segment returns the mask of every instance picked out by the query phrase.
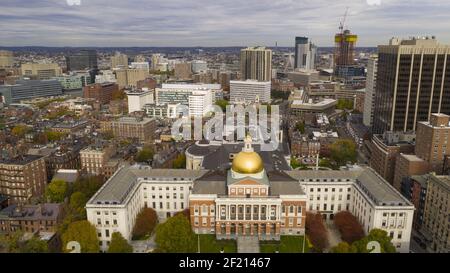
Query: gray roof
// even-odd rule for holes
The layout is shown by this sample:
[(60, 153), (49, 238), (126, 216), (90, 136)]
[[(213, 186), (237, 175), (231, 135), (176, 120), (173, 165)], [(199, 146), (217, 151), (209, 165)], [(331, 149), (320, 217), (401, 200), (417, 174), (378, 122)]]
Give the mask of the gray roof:
[(312, 182), (319, 178), (322, 183), (324, 179), (330, 179), (327, 181), (331, 183), (336, 182), (343, 182), (348, 179), (355, 180), (358, 186), (372, 201), (375, 205), (382, 206), (411, 206), (413, 205), (383, 178), (375, 172), (372, 168), (365, 167), (355, 170), (346, 170), (314, 171), (291, 171), (285, 172), (299, 181)]
[[(202, 168), (210, 170), (226, 170), (231, 167), (230, 154), (236, 154), (242, 151), (245, 143), (227, 143), (220, 145), (205, 145), (203, 141), (199, 146), (197, 143), (191, 146), (187, 150), (187, 152), (195, 156), (203, 156), (204, 158), (202, 164)], [(284, 157), (289, 157), (289, 148), (287, 143), (283, 142), (279, 146), (277, 150), (273, 151), (261, 151), (261, 144), (253, 144), (252, 146), (255, 152), (259, 154), (263, 161), (265, 170), (268, 171), (276, 170), (280, 171), (287, 170), (291, 170), (291, 169)]]
[(139, 182), (137, 178), (142, 178), (143, 180), (150, 179), (149, 181), (167, 180), (168, 179), (176, 181), (193, 180), (208, 172), (203, 170), (201, 171), (178, 169), (152, 169), (148, 167), (137, 165), (133, 166), (125, 166), (120, 168), (102, 187), (89, 201), (88, 204), (120, 204), (124, 202), (128, 195)]
[(61, 211), (61, 205), (54, 203), (46, 203), (48, 204), (34, 205), (26, 205), (21, 207), (15, 204), (11, 205), (0, 211), (0, 219), (37, 220), (57, 220), (59, 215)]

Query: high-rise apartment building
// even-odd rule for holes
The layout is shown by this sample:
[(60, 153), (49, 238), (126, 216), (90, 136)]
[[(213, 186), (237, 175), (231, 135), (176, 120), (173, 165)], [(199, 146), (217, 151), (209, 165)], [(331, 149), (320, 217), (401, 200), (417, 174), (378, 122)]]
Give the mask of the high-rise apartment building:
[(255, 80), (247, 80), (245, 81), (230, 81), (230, 102), (235, 103), (255, 103), (253, 102), (269, 103), (271, 100), (271, 81), (264, 82), (260, 82)]
[(396, 167), (396, 161), (397, 157), (400, 153), (411, 154), (414, 152), (414, 144), (415, 134), (407, 134), (399, 133), (387, 132), (382, 135), (373, 135), (371, 145), (371, 156), (369, 164), (374, 170), (391, 184), (393, 184), (395, 171)]
[(44, 157), (33, 155), (26, 155), (10, 159), (0, 159), (0, 194), (8, 197), (10, 203), (14, 204), (18, 203), (22, 204), (27, 202), (32, 198), (36, 198), (41, 197), (44, 192), (47, 181), (46, 167)]
[(249, 79), (253, 80), (264, 81), (264, 82), (271, 81), (272, 77), (272, 50), (268, 49), (264, 47), (249, 47), (241, 50), (240, 57), (241, 79), (245, 80)]
[(7, 103), (5, 104), (18, 103), (23, 100), (33, 99), (35, 98), (57, 96), (62, 95), (62, 87), (60, 82), (56, 80), (18, 80), (15, 85), (4, 85), (0, 86), (0, 101)]
[(128, 66), (128, 56), (124, 54), (118, 53), (115, 54), (115, 55), (111, 57), (111, 69), (120, 67), (123, 68), (127, 68)]
[(42, 80), (51, 79), (49, 78), (60, 76), (62, 72), (61, 69), (58, 64), (52, 63), (43, 64), (39, 63), (28, 63), (26, 64), (22, 64), (21, 67), (21, 72), (23, 76), (37, 76), (38, 80)]
[(365, 97), (364, 101), (363, 122), (365, 126), (370, 127), (372, 126), (373, 120), (374, 102), (376, 87), (377, 72), (378, 58), (374, 57), (369, 59), (367, 68), (366, 87)]
[(70, 71), (82, 70), (91, 69), (96, 69), (98, 68), (97, 59), (97, 54), (96, 50), (82, 50), (77, 53), (66, 56), (66, 60), (67, 70)]
[(313, 44), (310, 42), (309, 38), (305, 37), (296, 37), (295, 40), (295, 65), (294, 63), (295, 68), (298, 68), (310, 70), (315, 68), (315, 63), (317, 51), (317, 47)]
[(105, 104), (109, 103), (112, 99), (113, 93), (118, 91), (119, 89), (117, 84), (113, 83), (103, 83), (101, 84), (98, 83), (94, 84), (88, 85), (83, 88), (83, 97), (86, 98), (91, 98), (95, 99), (100, 102), (100, 103)]
[(12, 68), (14, 64), (14, 57), (13, 52), (4, 50), (0, 50), (0, 68)]
[(146, 79), (149, 75), (149, 70), (147, 69), (122, 69), (116, 71), (117, 83), (118, 84), (120, 89), (127, 87), (137, 87), (138, 82)]
[(192, 77), (192, 67), (191, 63), (179, 63), (175, 64), (174, 74), (177, 79), (191, 79)]
[(416, 130), (418, 121), (429, 121), (432, 113), (439, 113), (450, 114), (450, 63), (449, 58), (450, 46), (439, 44), (435, 38), (426, 37), (403, 40), (396, 38), (391, 39), (389, 45), (382, 45), (378, 47), (379, 54), (376, 87), (373, 127), (373, 133), (382, 133), (386, 131), (401, 131)]
[(449, 176), (438, 176), (431, 174), (428, 178), (426, 199), (424, 213), (423, 228), (427, 231), (424, 233), (430, 235), (428, 239), (431, 241), (429, 248), (432, 252), (445, 253), (450, 253), (450, 227), (449, 222), (450, 200), (450, 181)]
[(429, 121), (418, 122), (416, 134), (417, 138), (415, 149), (415, 154), (429, 163), (432, 171), (442, 175), (443, 172), (445, 156), (450, 154), (450, 116), (443, 114), (432, 114)]

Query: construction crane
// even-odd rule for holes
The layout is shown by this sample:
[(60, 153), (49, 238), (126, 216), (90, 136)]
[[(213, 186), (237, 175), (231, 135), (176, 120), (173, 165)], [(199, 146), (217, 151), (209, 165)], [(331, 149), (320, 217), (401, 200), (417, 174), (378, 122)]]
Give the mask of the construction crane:
[(343, 33), (345, 25), (345, 22), (347, 18), (349, 7), (346, 7), (346, 9), (343, 19), (340, 23), (339, 30), (341, 31), (341, 35)]

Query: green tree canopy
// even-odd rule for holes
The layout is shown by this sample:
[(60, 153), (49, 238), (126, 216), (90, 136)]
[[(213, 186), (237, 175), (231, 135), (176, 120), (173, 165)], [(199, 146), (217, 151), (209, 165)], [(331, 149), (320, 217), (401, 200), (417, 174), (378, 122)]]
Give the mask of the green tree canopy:
[(302, 134), (306, 133), (305, 132), (305, 124), (302, 120), (301, 122), (297, 122), (296, 126), (296, 130), (298, 131)]
[(72, 213), (79, 219), (85, 219), (86, 217), (86, 213), (85, 206), (88, 200), (86, 196), (83, 192), (77, 191), (72, 194), (70, 198), (69, 206)]
[(64, 200), (68, 192), (68, 185), (66, 181), (62, 180), (54, 180), (50, 183), (49, 183), (45, 191), (45, 195), (47, 199), (51, 202), (58, 203), (62, 203)]
[(99, 246), (99, 241), (97, 235), (96, 229), (91, 223), (86, 220), (81, 221), (73, 222), (69, 224), (67, 229), (62, 236), (63, 246), (63, 250), (70, 253), (70, 250), (66, 250), (66, 247), (69, 242), (74, 241), (78, 242), (81, 246), (81, 253), (98, 253), (100, 249)]
[(333, 143), (330, 148), (331, 153), (331, 157), (340, 167), (348, 163), (346, 162), (352, 162), (352, 163), (356, 162), (357, 153), (356, 150), (356, 145), (352, 140), (348, 139), (340, 139)]
[(48, 141), (58, 141), (64, 138), (66, 135), (65, 133), (52, 131), (48, 130), (50, 131), (46, 131), (45, 133)]
[(108, 249), (108, 253), (130, 253), (134, 252), (132, 247), (128, 242), (122, 235), (120, 232), (114, 232), (111, 238), (111, 242)]
[(48, 246), (47, 242), (39, 239), (38, 237), (34, 236), (31, 239), (24, 243), (22, 247), (20, 252), (23, 253), (45, 253), (49, 252)]
[(227, 111), (226, 110), (227, 105), (229, 105), (229, 101), (225, 100), (221, 99), (223, 100), (218, 100), (216, 101), (216, 105), (220, 106), (221, 107), (223, 111)]
[(376, 241), (381, 244), (380, 245), (382, 254), (383, 253), (396, 253), (396, 251), (395, 246), (391, 243), (392, 238), (388, 236), (387, 232), (383, 230), (379, 229), (374, 229), (370, 231), (368, 235), (360, 240), (353, 243), (352, 246), (354, 246), (359, 253), (367, 253), (371, 251), (367, 249), (367, 247), (368, 243), (372, 241)]
[(103, 184), (104, 180), (103, 176), (99, 175), (100, 176), (95, 176), (81, 177), (75, 181), (72, 188), (73, 192), (79, 191), (85, 194), (86, 198), (88, 199), (92, 197), (100, 188)]
[(169, 253), (192, 253), (196, 251), (196, 238), (194, 233), (192, 230), (188, 220), (183, 214), (179, 214), (168, 219), (165, 223), (158, 225), (156, 232), (156, 238), (155, 240), (158, 246), (158, 250), (162, 252)]
[(352, 110), (354, 105), (353, 100), (349, 99), (339, 99), (337, 103), (336, 109), (346, 110)]
[(346, 242), (342, 242), (337, 245), (338, 246), (333, 247), (331, 251), (334, 253), (357, 253), (357, 248), (351, 245)]
[(12, 129), (11, 133), (15, 136), (20, 137), (22, 137), (31, 130), (28, 126), (24, 125), (17, 125)]
[(139, 152), (138, 153), (135, 160), (138, 162), (148, 162), (152, 160), (154, 155), (153, 149), (150, 147), (146, 146)]
[(150, 235), (153, 231), (158, 221), (158, 217), (155, 211), (151, 208), (143, 208), (138, 215), (137, 215), (135, 224), (132, 232), (134, 240), (138, 240)]

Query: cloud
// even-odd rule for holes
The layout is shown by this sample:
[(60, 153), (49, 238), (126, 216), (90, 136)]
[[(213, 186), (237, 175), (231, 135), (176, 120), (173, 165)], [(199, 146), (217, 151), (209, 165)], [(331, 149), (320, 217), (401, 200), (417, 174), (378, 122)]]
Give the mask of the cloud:
[(340, 0), (214, 0), (128, 0), (124, 1), (102, 0), (2, 0), (2, 7), (0, 11), (0, 25), (8, 27), (0, 27), (0, 45), (6, 46), (23, 45), (67, 46), (227, 46), (264, 45), (273, 46), (277, 41), (279, 45), (292, 46), (295, 35), (305, 35), (310, 37), (320, 46), (330, 46), (333, 42), (333, 38), (347, 6), (349, 11), (346, 24), (353, 32), (359, 35), (359, 45), (370, 46), (385, 43), (391, 36), (436, 35), (441, 42), (450, 44), (450, 33), (448, 32), (450, 4), (447, 0)]

